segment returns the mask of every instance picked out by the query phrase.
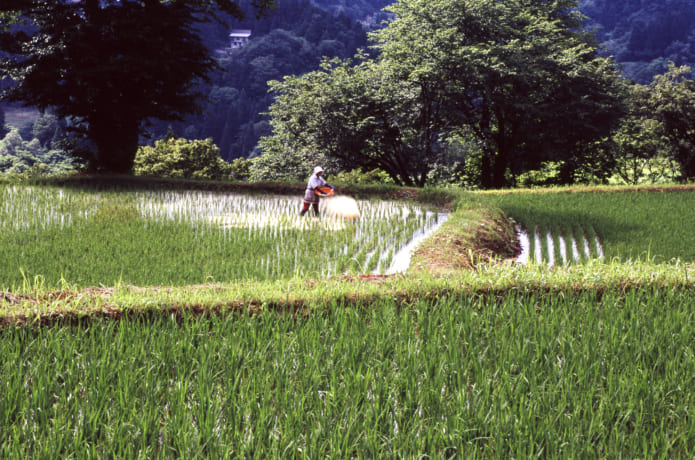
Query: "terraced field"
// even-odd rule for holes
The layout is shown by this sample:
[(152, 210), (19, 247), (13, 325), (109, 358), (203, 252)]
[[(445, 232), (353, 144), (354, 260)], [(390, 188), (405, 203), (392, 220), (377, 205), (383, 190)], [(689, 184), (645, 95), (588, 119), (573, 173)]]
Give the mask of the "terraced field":
[(583, 263), (591, 259), (602, 258), (606, 260), (652, 260), (658, 263), (679, 260), (686, 263), (695, 259), (695, 211), (695, 194), (692, 187), (683, 187), (640, 189), (614, 188), (598, 189), (582, 188), (533, 190), (489, 193), (485, 195), (494, 204), (519, 223), (520, 233), (526, 232), (528, 236), (528, 261), (554, 265)]
[[(695, 454), (695, 280), (692, 190), (576, 192), (549, 190), (526, 193), (457, 193), (448, 220), (415, 253), (413, 266), (396, 276), (374, 275), (369, 272), (387, 248), (400, 248), (439, 219), (440, 211), (412, 202), (362, 201), (360, 220), (298, 219), (296, 198), (252, 197), (178, 189), (141, 191), (120, 188), (1, 185), (0, 239), (3, 262), (0, 287), (0, 456), (4, 458), (630, 458), (693, 458)], [(515, 251), (514, 232), (500, 209), (515, 219), (521, 229), (532, 229), (525, 247), (532, 261), (524, 265), (501, 261)]]

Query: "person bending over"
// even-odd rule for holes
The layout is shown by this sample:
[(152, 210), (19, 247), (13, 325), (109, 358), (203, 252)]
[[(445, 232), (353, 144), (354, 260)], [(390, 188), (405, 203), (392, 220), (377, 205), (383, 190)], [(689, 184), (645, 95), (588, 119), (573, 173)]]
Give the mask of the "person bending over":
[(327, 183), (323, 177), (324, 171), (321, 166), (316, 166), (313, 171), (312, 175), (308, 181), (303, 200), (302, 210), (300, 211), (300, 215), (304, 216), (311, 206), (315, 216), (319, 216), (319, 194), (317, 194), (317, 189), (324, 186), (332, 187)]

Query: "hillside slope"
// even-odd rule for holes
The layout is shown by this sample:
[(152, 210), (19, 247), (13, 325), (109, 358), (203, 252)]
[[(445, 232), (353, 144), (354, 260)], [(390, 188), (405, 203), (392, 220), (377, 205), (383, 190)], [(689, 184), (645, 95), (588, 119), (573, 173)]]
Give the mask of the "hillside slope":
[(678, 65), (693, 65), (695, 61), (695, 3), (691, 0), (581, 0), (580, 11), (590, 18), (589, 27), (597, 27), (598, 37), (603, 43), (606, 49), (623, 67), (626, 76), (642, 83), (650, 82), (654, 74), (663, 73), (667, 68), (667, 63), (670, 59)]

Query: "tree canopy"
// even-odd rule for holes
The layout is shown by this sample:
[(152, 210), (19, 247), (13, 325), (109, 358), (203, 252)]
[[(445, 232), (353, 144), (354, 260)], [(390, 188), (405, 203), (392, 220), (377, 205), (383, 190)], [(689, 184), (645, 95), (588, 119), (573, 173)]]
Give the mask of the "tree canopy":
[(656, 76), (650, 86), (651, 92), (650, 106), (654, 117), (661, 125), (673, 159), (679, 164), (683, 178), (692, 180), (695, 176), (695, 82), (686, 77), (692, 73), (690, 67), (686, 66), (676, 67), (674, 63), (670, 63), (668, 72)]
[(622, 102), (624, 86), (612, 60), (599, 56), (593, 36), (582, 29), (583, 18), (576, 12), (576, 0), (539, 1), (500, 0), (402, 0), (387, 8), (396, 16), (388, 26), (369, 36), (379, 53), (377, 57), (354, 65), (344, 62), (301, 77), (290, 77), (272, 86), (278, 97), (270, 112), (273, 135), (282, 139), (262, 142), (267, 155), (283, 155), (296, 146), (324, 151), (329, 156), (357, 162), (355, 166), (382, 167), (397, 183), (421, 185), (451, 136), (474, 136), (481, 149), (480, 183), (484, 188), (510, 185), (510, 176), (539, 166), (545, 160), (565, 161), (570, 171), (587, 159), (582, 157), (581, 144), (606, 136), (624, 113)]
[[(17, 83), (3, 92), (3, 99), (52, 110), (59, 116), (70, 118), (72, 132), (89, 140), (92, 145), (75, 152), (86, 160), (92, 169), (103, 172), (121, 173), (130, 172), (143, 124), (150, 119), (175, 120), (198, 109), (201, 96), (196, 90), (196, 82), (205, 81), (216, 64), (194, 27), (197, 22), (220, 18), (220, 12), (238, 16), (243, 12), (236, 3), (228, 0), (152, 0), (132, 1), (98, 0), (69, 1), (7, 0), (0, 7), (0, 49), (5, 56), (0, 67), (0, 78), (10, 78)], [(273, 5), (273, 0), (252, 0), (257, 12), (264, 12)], [(19, 19), (23, 25), (11, 24)]]
[(270, 113), (275, 136), (261, 138), (260, 147), (268, 153), (256, 162), (267, 162), (267, 156), (280, 156), (286, 164), (289, 158), (311, 158), (310, 151), (316, 151), (329, 158), (336, 160), (341, 169), (363, 168), (367, 170), (380, 169), (386, 172), (397, 184), (424, 186), (428, 167), (429, 156), (420, 154), (422, 149), (428, 150), (433, 143), (427, 137), (426, 130), (418, 130), (419, 108), (408, 83), (392, 77), (390, 68), (361, 56), (359, 64), (353, 66), (352, 61), (335, 59), (323, 61), (322, 69), (298, 77), (290, 76), (279, 82), (271, 82), (271, 89), (278, 93), (278, 100), (271, 106)]
[(213, 72), (210, 84), (199, 85), (207, 96), (202, 114), (188, 116), (183, 122), (157, 122), (146, 129), (155, 140), (164, 136), (169, 125), (180, 136), (197, 139), (212, 138), (219, 147), (222, 158), (229, 161), (239, 157), (251, 157), (257, 152), (256, 145), (260, 136), (270, 133), (266, 113), (272, 102), (272, 96), (268, 91), (267, 80), (279, 80), (285, 75), (300, 74), (317, 69), (323, 56), (347, 58), (353, 56), (358, 48), (367, 45), (367, 36), (360, 23), (350, 20), (343, 15), (334, 16), (312, 4), (309, 0), (283, 0), (270, 16), (257, 19), (252, 17), (234, 23), (234, 27), (253, 30), (250, 41), (242, 48), (231, 50), (222, 50), (230, 43), (214, 41), (228, 36), (228, 30), (213, 24), (204, 28), (207, 45), (219, 51), (216, 55), (220, 70)]

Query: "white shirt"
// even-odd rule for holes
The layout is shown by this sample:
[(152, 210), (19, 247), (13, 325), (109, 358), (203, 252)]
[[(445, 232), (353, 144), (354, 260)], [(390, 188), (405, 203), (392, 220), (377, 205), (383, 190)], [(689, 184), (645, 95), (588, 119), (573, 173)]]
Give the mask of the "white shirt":
[(326, 184), (327, 183), (322, 177), (314, 175), (312, 175), (309, 180), (307, 186), (307, 188), (314, 190), (315, 189)]

